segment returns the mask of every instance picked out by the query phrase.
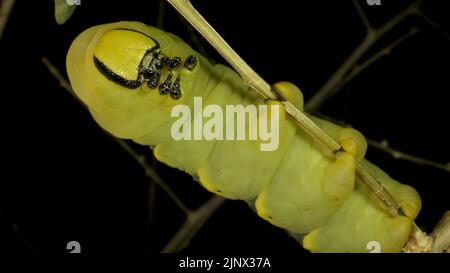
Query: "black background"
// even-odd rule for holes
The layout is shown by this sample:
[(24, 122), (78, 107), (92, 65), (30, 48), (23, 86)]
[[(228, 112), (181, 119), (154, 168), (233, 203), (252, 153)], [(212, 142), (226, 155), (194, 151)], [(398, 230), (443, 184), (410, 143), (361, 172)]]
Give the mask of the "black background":
[[(184, 216), (161, 190), (157, 190), (155, 206), (151, 213), (153, 220), (149, 226), (148, 195), (149, 182), (140, 168), (110, 137), (106, 135), (77, 101), (61, 88), (42, 63), (41, 58), (46, 57), (65, 75), (65, 55), (76, 34), (93, 25), (123, 20), (135, 20), (155, 25), (158, 14), (158, 1), (82, 1), (73, 17), (62, 27), (54, 22), (53, 1), (22, 1), (16, 2), (0, 44), (1, 114), (0, 250), (9, 253), (67, 253), (66, 243), (73, 240), (80, 241), (83, 254), (143, 254), (159, 252), (184, 220)], [(365, 135), (376, 140), (389, 139), (390, 146), (440, 162), (449, 162), (448, 103), (450, 61), (449, 40), (414, 15), (405, 21), (374, 49), (382, 47), (413, 26), (420, 27), (420, 32), (395, 48), (391, 55), (384, 57), (359, 75), (321, 108), (320, 112), (351, 124)], [(252, 67), (269, 82), (290, 81), (301, 87), (306, 100), (311, 97), (363, 39), (364, 27), (351, 1), (241, 1), (235, 0), (221, 1), (193, 0), (194, 5)], [(219, 253), (278, 253), (301, 254), (305, 251), (282, 230), (272, 226), (255, 215), (244, 202), (228, 201), (216, 213), (183, 252), (200, 254)], [(423, 208), (416, 223), (429, 232), (449, 206), (449, 172), (397, 160), (370, 147), (366, 156), (395, 178), (416, 188), (423, 198)], [(191, 208), (197, 207), (211, 196), (184, 173), (159, 163), (155, 168)], [(411, 1), (382, 1), (382, 6), (369, 6), (362, 0), (362, 6), (375, 26), (379, 26)], [(167, 6), (163, 29), (178, 35), (193, 46), (188, 28), (171, 7)], [(425, 1), (423, 11), (448, 31), (449, 23), (444, 1)], [(209, 56), (220, 62), (224, 62), (205, 41), (200, 39)], [(145, 147), (136, 147), (151, 161), (151, 152)]]

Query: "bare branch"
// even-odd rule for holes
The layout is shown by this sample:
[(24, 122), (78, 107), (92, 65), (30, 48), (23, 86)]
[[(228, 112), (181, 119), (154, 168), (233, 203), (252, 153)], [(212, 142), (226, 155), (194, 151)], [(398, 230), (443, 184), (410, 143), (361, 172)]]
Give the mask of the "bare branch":
[(407, 39), (419, 32), (419, 29), (414, 27), (409, 31), (382, 49), (360, 64), (356, 64), (352, 69), (348, 75), (346, 75), (344, 79), (335, 88), (336, 91), (342, 88), (346, 84), (368, 67), (383, 57), (390, 55), (393, 49), (402, 43)]
[[(420, 157), (415, 155), (409, 154), (393, 148), (389, 146), (388, 140), (377, 141), (366, 137), (366, 140), (369, 146), (373, 147), (390, 155), (396, 159), (408, 161), (417, 164), (431, 167), (439, 169), (445, 171), (450, 172), (450, 163), (445, 164), (436, 162), (431, 160)], [(331, 117), (322, 113), (318, 112), (317, 115), (319, 117), (334, 123), (346, 127), (353, 127), (352, 125), (342, 120)]]
[(323, 103), (337, 92), (336, 86), (339, 86), (351, 70), (360, 60), (368, 50), (386, 34), (412, 14), (418, 14), (421, 1), (416, 1), (408, 6), (395, 16), (378, 28), (374, 29), (372, 32), (368, 32), (364, 39), (353, 52), (319, 90), (305, 105), (305, 111), (313, 113), (318, 110)]
[(200, 207), (194, 211), (188, 214), (186, 220), (180, 228), (172, 238), (161, 251), (163, 253), (171, 253), (178, 252), (184, 248), (188, 245), (190, 241), (201, 228), (214, 213), (214, 212), (227, 200), (219, 196), (215, 195), (212, 197)]
[(3, 0), (1, 1), (0, 2), (0, 39), (2, 38), (3, 32), (5, 28), (9, 18), (9, 16), (11, 12), (15, 2), (15, 0)]
[(442, 28), (440, 24), (435, 21), (423, 13), (424, 12), (419, 11), (417, 14), (428, 23), (431, 27), (435, 29), (443, 36), (448, 40), (446, 41), (450, 41), (450, 35)]
[(358, 0), (352, 0), (353, 3), (360, 17), (363, 22), (367, 32), (373, 32), (373, 28), (369, 21), (360, 4)]
[(153, 168), (148, 165), (146, 161), (144, 156), (138, 153), (124, 140), (113, 137), (114, 140), (134, 159), (144, 170), (146, 176), (150, 178), (164, 190), (168, 194), (171, 199), (185, 214), (189, 214), (190, 210), (172, 189), (168, 186), (166, 182), (163, 181)]
[(158, 13), (156, 21), (156, 27), (162, 29), (164, 24), (166, 11), (166, 0), (158, 0)]
[[(154, 170), (151, 166), (148, 165), (146, 161), (144, 156), (136, 152), (125, 140), (119, 139), (109, 134), (107, 134), (111, 137), (144, 169), (146, 176), (150, 178), (161, 187), (184, 213), (188, 214), (190, 211), (186, 206), (170, 187), (160, 177)], [(67, 91), (74, 97), (81, 102), (79, 98), (75, 94), (72, 89), (69, 82), (63, 77), (59, 71), (48, 59), (44, 57), (42, 61), (46, 66), (54, 78), (58, 80), (60, 86)], [(85, 107), (87, 106), (83, 104)]]
[(371, 139), (367, 139), (368, 144), (373, 147), (389, 154), (396, 159), (404, 160), (412, 162), (421, 165), (429, 166), (432, 167), (449, 172), (450, 172), (450, 165), (448, 164), (444, 164), (435, 162), (431, 160), (409, 154), (403, 152), (389, 147), (388, 141), (384, 140), (380, 142)]

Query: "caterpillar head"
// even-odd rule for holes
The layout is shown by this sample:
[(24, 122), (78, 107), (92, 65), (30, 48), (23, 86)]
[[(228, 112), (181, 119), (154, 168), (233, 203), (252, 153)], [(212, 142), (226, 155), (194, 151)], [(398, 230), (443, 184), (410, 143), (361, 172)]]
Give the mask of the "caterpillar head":
[(67, 70), (69, 78), (75, 93), (88, 107), (97, 122), (106, 130), (116, 136), (123, 138), (130, 138), (139, 137), (148, 133), (170, 117), (170, 111), (172, 106), (183, 102), (191, 97), (190, 91), (200, 66), (198, 60), (196, 52), (180, 40), (172, 35), (157, 29), (138, 22), (120, 22), (96, 26), (84, 31), (75, 39), (70, 48), (67, 57)]
[[(110, 80), (126, 88), (133, 89), (140, 87), (143, 83), (147, 83), (149, 88), (154, 89), (159, 86), (159, 90), (161, 94), (169, 94), (175, 101), (181, 97), (180, 82), (181, 80), (179, 70), (183, 61), (179, 56), (171, 58), (162, 53), (159, 43), (153, 38), (146, 34), (132, 29), (113, 29), (103, 34), (94, 50), (94, 62), (98, 70)], [(184, 67), (191, 71), (195, 67), (196, 63), (196, 57), (191, 55), (184, 61)], [(166, 80), (161, 80), (161, 74), (166, 74)], [(178, 75), (173, 82), (174, 74)]]

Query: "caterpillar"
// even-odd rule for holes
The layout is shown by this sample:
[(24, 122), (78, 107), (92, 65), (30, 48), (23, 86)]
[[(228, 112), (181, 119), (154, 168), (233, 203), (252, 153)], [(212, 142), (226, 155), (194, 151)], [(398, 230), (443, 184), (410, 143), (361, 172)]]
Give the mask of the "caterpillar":
[[(176, 36), (139, 22), (123, 21), (91, 27), (80, 34), (73, 42), (67, 54), (66, 67), (70, 82), (76, 95), (85, 103), (96, 122), (104, 129), (119, 138), (130, 139), (137, 143), (151, 147), (156, 158), (162, 162), (198, 178), (201, 185), (209, 191), (230, 199), (249, 201), (253, 205), (258, 215), (274, 225), (303, 236), (301, 242), (304, 248), (312, 252), (367, 252), (366, 245), (373, 240), (379, 242), (382, 252), (399, 252), (407, 240), (413, 222), (421, 207), (420, 195), (411, 187), (400, 183), (364, 158), (367, 146), (364, 136), (355, 129), (341, 127), (310, 115), (312, 120), (338, 142), (343, 148), (334, 158), (301, 129), (297, 127), (295, 121), (279, 106), (279, 147), (272, 151), (260, 151), (261, 140), (222, 141), (218, 140), (174, 140), (171, 136), (171, 127), (178, 120), (171, 115), (172, 107), (183, 104), (192, 109), (195, 97), (201, 97), (205, 105), (218, 105), (223, 108), (227, 105), (281, 105), (280, 101), (263, 99), (247, 87), (235, 71), (224, 65), (211, 63)], [(406, 215), (393, 217), (365, 184), (355, 182), (355, 163), (357, 159), (375, 176), (392, 195)], [(274, 84), (279, 93), (303, 111), (303, 95), (295, 85), (287, 82)], [(199, 113), (195, 113), (182, 122), (192, 122)], [(205, 123), (209, 119), (200, 117)], [(274, 114), (268, 109), (268, 116)], [(246, 128), (253, 126), (248, 122)]]

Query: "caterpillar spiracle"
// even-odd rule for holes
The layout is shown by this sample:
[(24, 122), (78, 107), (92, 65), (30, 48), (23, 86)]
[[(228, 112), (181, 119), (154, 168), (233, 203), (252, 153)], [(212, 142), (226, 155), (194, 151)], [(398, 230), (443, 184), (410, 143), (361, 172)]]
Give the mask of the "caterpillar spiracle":
[[(171, 136), (171, 127), (177, 119), (171, 116), (173, 106), (183, 104), (193, 108), (194, 97), (202, 97), (204, 105), (282, 105), (277, 101), (265, 101), (246, 86), (236, 72), (224, 65), (211, 63), (176, 36), (138, 22), (122, 22), (93, 26), (83, 32), (73, 41), (67, 56), (67, 71), (72, 86), (77, 96), (87, 105), (92, 116), (101, 127), (119, 138), (130, 139), (140, 144), (150, 146), (159, 161), (198, 177), (202, 186), (212, 192), (227, 198), (254, 202), (257, 214), (274, 225), (303, 236), (303, 247), (313, 252), (367, 252), (366, 247), (370, 241), (380, 242), (381, 252), (399, 252), (407, 240), (413, 221), (421, 207), (420, 196), (412, 187), (399, 183), (364, 158), (367, 144), (362, 134), (352, 128), (344, 128), (312, 116), (312, 120), (342, 145), (344, 151), (338, 153), (336, 160), (328, 154), (285, 113), (283, 107), (279, 107), (279, 147), (272, 151), (261, 151), (258, 140), (225, 141), (215, 140), (174, 140)], [(366, 185), (355, 182), (355, 163), (358, 159), (386, 188), (402, 208), (407, 216), (391, 216)], [(275, 85), (278, 91), (302, 111), (303, 97), (301, 91), (293, 84), (282, 82)], [(193, 113), (187, 123), (195, 118)], [(203, 117), (204, 124), (209, 119)]]

